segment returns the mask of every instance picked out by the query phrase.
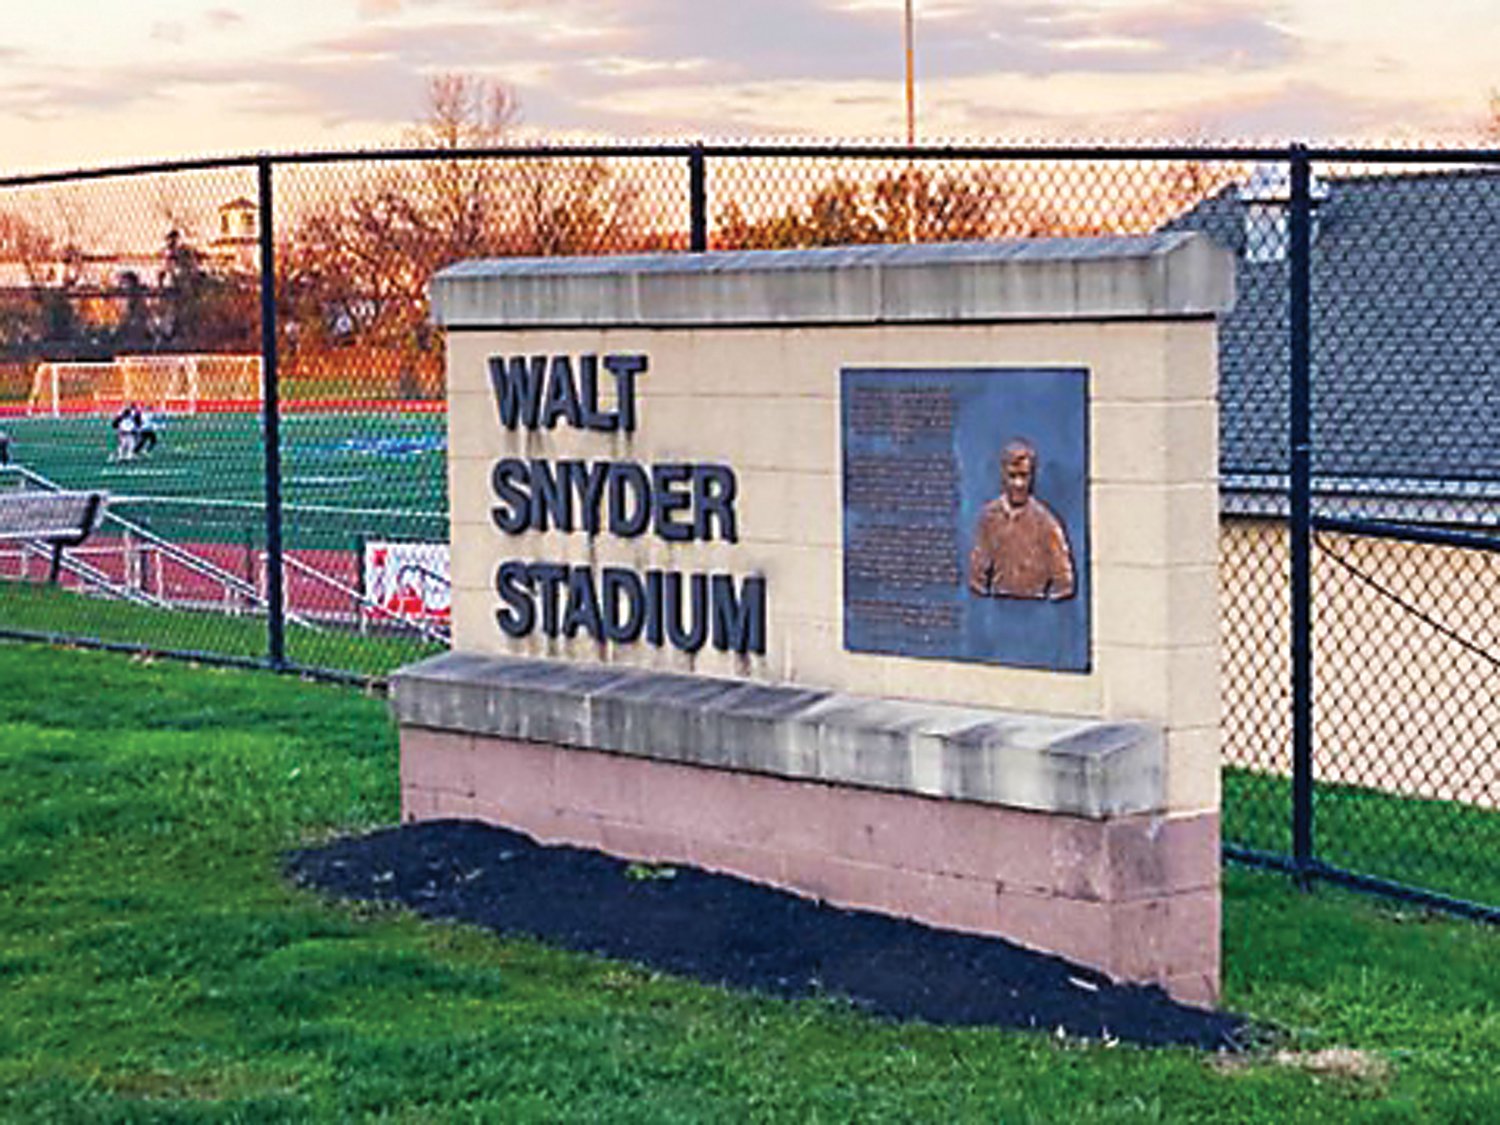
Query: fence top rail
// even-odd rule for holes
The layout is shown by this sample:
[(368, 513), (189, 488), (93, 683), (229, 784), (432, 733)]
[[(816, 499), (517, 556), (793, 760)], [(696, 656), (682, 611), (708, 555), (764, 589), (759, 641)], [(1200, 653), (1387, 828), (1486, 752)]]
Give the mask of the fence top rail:
[(602, 143), (534, 144), (452, 148), (404, 147), (248, 153), (107, 165), (0, 176), (0, 189), (53, 183), (251, 167), (443, 160), (636, 159), (654, 158), (908, 160), (925, 162), (949, 160), (1151, 160), (1273, 162), (1291, 159), (1294, 153), (1309, 160), (1380, 164), (1500, 163), (1500, 148), (1459, 148), (1279, 145), (1256, 144), (1193, 145), (1110, 143), (955, 143), (908, 145), (874, 141), (803, 142), (759, 141), (695, 142), (618, 142)]

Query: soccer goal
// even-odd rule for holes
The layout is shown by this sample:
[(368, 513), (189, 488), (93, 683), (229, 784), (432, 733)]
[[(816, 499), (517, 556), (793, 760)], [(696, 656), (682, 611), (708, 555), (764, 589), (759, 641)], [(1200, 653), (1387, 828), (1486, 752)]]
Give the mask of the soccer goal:
[(119, 356), (111, 363), (49, 363), (40, 365), (34, 375), (27, 408), (31, 414), (98, 413), (116, 410), (129, 401), (158, 412), (195, 414), (201, 411), (245, 408), (259, 402), (261, 391), (261, 367), (260, 356), (225, 354)]
[(59, 362), (40, 364), (34, 372), (28, 403), (28, 413), (57, 416), (64, 413), (92, 413), (101, 409), (110, 401), (120, 401), (120, 371), (114, 363)]

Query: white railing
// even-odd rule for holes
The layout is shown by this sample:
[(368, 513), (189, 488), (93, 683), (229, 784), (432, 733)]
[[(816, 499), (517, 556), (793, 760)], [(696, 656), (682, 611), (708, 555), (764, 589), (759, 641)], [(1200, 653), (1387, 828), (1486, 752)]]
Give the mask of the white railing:
[[(112, 510), (107, 510), (99, 525), (118, 532), (118, 546), (85, 545), (64, 550), (61, 569), (87, 591), (158, 609), (218, 610), (230, 615), (268, 613), (265, 577), (269, 562), (264, 550), (255, 554), (256, 572), (253, 579), (244, 578)], [(324, 615), (310, 609), (286, 612), (286, 621), (316, 632), (333, 620), (365, 629), (371, 621), (413, 633), (432, 643), (448, 645), (449, 631), (425, 615), (403, 613), (384, 606), (359, 589), (289, 553), (283, 553), (283, 568), (348, 600), (352, 612)], [(186, 597), (167, 588), (161, 561), (166, 560), (207, 581), (222, 593), (218, 602)], [(0, 550), (0, 564), (12, 557), (19, 562), (14, 575), (21, 579), (31, 574), (30, 555), (43, 553), (50, 560), (50, 548), (23, 543), (13, 552)], [(62, 486), (22, 465), (0, 465), (0, 473), (9, 473), (38, 489), (60, 491)], [(87, 559), (117, 556), (121, 559), (119, 580)], [(448, 584), (447, 577), (423, 570), (425, 576), (440, 584)]]

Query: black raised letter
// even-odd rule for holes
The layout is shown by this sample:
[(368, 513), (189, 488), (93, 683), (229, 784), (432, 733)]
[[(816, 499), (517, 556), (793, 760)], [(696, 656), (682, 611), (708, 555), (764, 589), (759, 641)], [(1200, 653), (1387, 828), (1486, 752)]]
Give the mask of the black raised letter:
[(530, 579), (538, 586), (538, 596), (542, 605), (542, 630), (548, 637), (558, 636), (560, 622), (559, 605), (559, 590), (568, 577), (569, 567), (554, 563), (533, 563), (527, 568)]
[(598, 356), (591, 354), (579, 355), (579, 388), (582, 410), (583, 424), (586, 428), (603, 432), (615, 431), (619, 425), (619, 412), (600, 411), (599, 406), (598, 367)]
[(616, 398), (620, 429), (626, 432), (633, 432), (635, 428), (635, 378), (647, 370), (648, 358), (643, 354), (611, 354), (604, 357), (604, 366), (615, 376), (617, 393)]
[(610, 468), (610, 461), (578, 462), (572, 478), (572, 482), (577, 494), (580, 506), (579, 524), (587, 534), (594, 535), (600, 531), (605, 482)]
[(516, 561), (503, 562), (497, 569), (495, 580), (496, 590), (505, 605), (496, 612), (497, 623), (503, 632), (514, 638), (520, 638), (531, 632), (535, 622), (535, 614), (532, 588), (526, 565)]
[(560, 531), (572, 531), (572, 493), (566, 480), (568, 462), (562, 462), (556, 466), (542, 459), (533, 459), (530, 463), (532, 491), (531, 504), (531, 526), (540, 531), (548, 531), (549, 521)]
[(664, 573), (664, 599), (663, 612), (668, 640), (676, 647), (689, 654), (695, 653), (703, 647), (708, 635), (707, 576), (699, 573), (688, 576), (689, 593), (687, 610), (689, 622), (685, 628), (682, 619), (684, 574), (674, 571)]
[(711, 598), (713, 625), (713, 644), (718, 650), (742, 653), (765, 653), (766, 584), (763, 576), (748, 577), (743, 581), (741, 595), (737, 597), (733, 576), (725, 574), (716, 574), (711, 577)]
[(659, 570), (649, 570), (646, 574), (646, 599), (647, 613), (645, 631), (648, 642), (660, 648), (664, 644), (663, 629), (663, 573)]
[[(649, 523), (651, 508), (651, 490), (650, 479), (641, 467), (631, 462), (616, 462), (611, 465), (608, 495), (609, 505), (608, 523), (610, 534), (626, 537), (640, 536)], [(627, 506), (628, 494), (634, 494), (634, 510)]]
[(535, 430), (538, 426), (539, 407), (547, 360), (546, 356), (511, 356), (508, 361), (502, 356), (493, 356), (488, 359), (489, 376), (500, 422), (506, 428), (515, 429), (518, 423), (525, 428)]
[(491, 475), (492, 492), (501, 503), (491, 508), (492, 520), (501, 530), (511, 534), (519, 533), (527, 527), (531, 519), (529, 490), (525, 483), (529, 477), (526, 463), (514, 458), (503, 458), (494, 464)]
[(733, 470), (727, 465), (699, 464), (694, 467), (693, 480), (693, 539), (705, 541), (713, 538), (712, 522), (717, 521), (719, 538), (729, 542), (737, 542), (737, 530), (733, 504), (737, 493), (737, 484)]
[(563, 418), (573, 427), (582, 429), (582, 414), (576, 388), (570, 358), (565, 355), (556, 355), (552, 359), (547, 385), (546, 400), (542, 408), (541, 423), (549, 429), (555, 428), (558, 418)]
[(662, 540), (684, 542), (693, 539), (694, 530), (691, 524), (673, 522), (672, 513), (689, 508), (692, 502), (691, 492), (682, 486), (690, 480), (693, 474), (692, 466), (684, 463), (653, 464), (652, 471), (652, 495), (656, 533)]
[(571, 639), (581, 627), (596, 640), (604, 640), (597, 593), (591, 568), (579, 566), (571, 569), (567, 586), (567, 601), (562, 623), (562, 633)]
[[(604, 631), (606, 639), (619, 643), (632, 643), (639, 639), (645, 622), (646, 610), (646, 590), (640, 576), (631, 570), (608, 566), (601, 571), (601, 599)], [(622, 597), (625, 604), (622, 617)]]

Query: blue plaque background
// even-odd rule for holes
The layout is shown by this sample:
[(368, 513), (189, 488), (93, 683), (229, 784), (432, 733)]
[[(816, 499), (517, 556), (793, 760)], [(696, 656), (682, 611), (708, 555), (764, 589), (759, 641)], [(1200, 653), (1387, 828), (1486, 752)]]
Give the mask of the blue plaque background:
[[(1088, 371), (1074, 368), (844, 368), (841, 373), (841, 415), (843, 440), (844, 644), (847, 650), (1085, 672), (1090, 666), (1091, 567), (1088, 528)], [(1076, 580), (1075, 596), (1060, 602), (978, 596), (967, 590), (968, 561), (982, 507), (1001, 494), (1001, 450), (1014, 439), (1029, 440), (1039, 454), (1033, 493), (1062, 523), (1072, 551)]]

